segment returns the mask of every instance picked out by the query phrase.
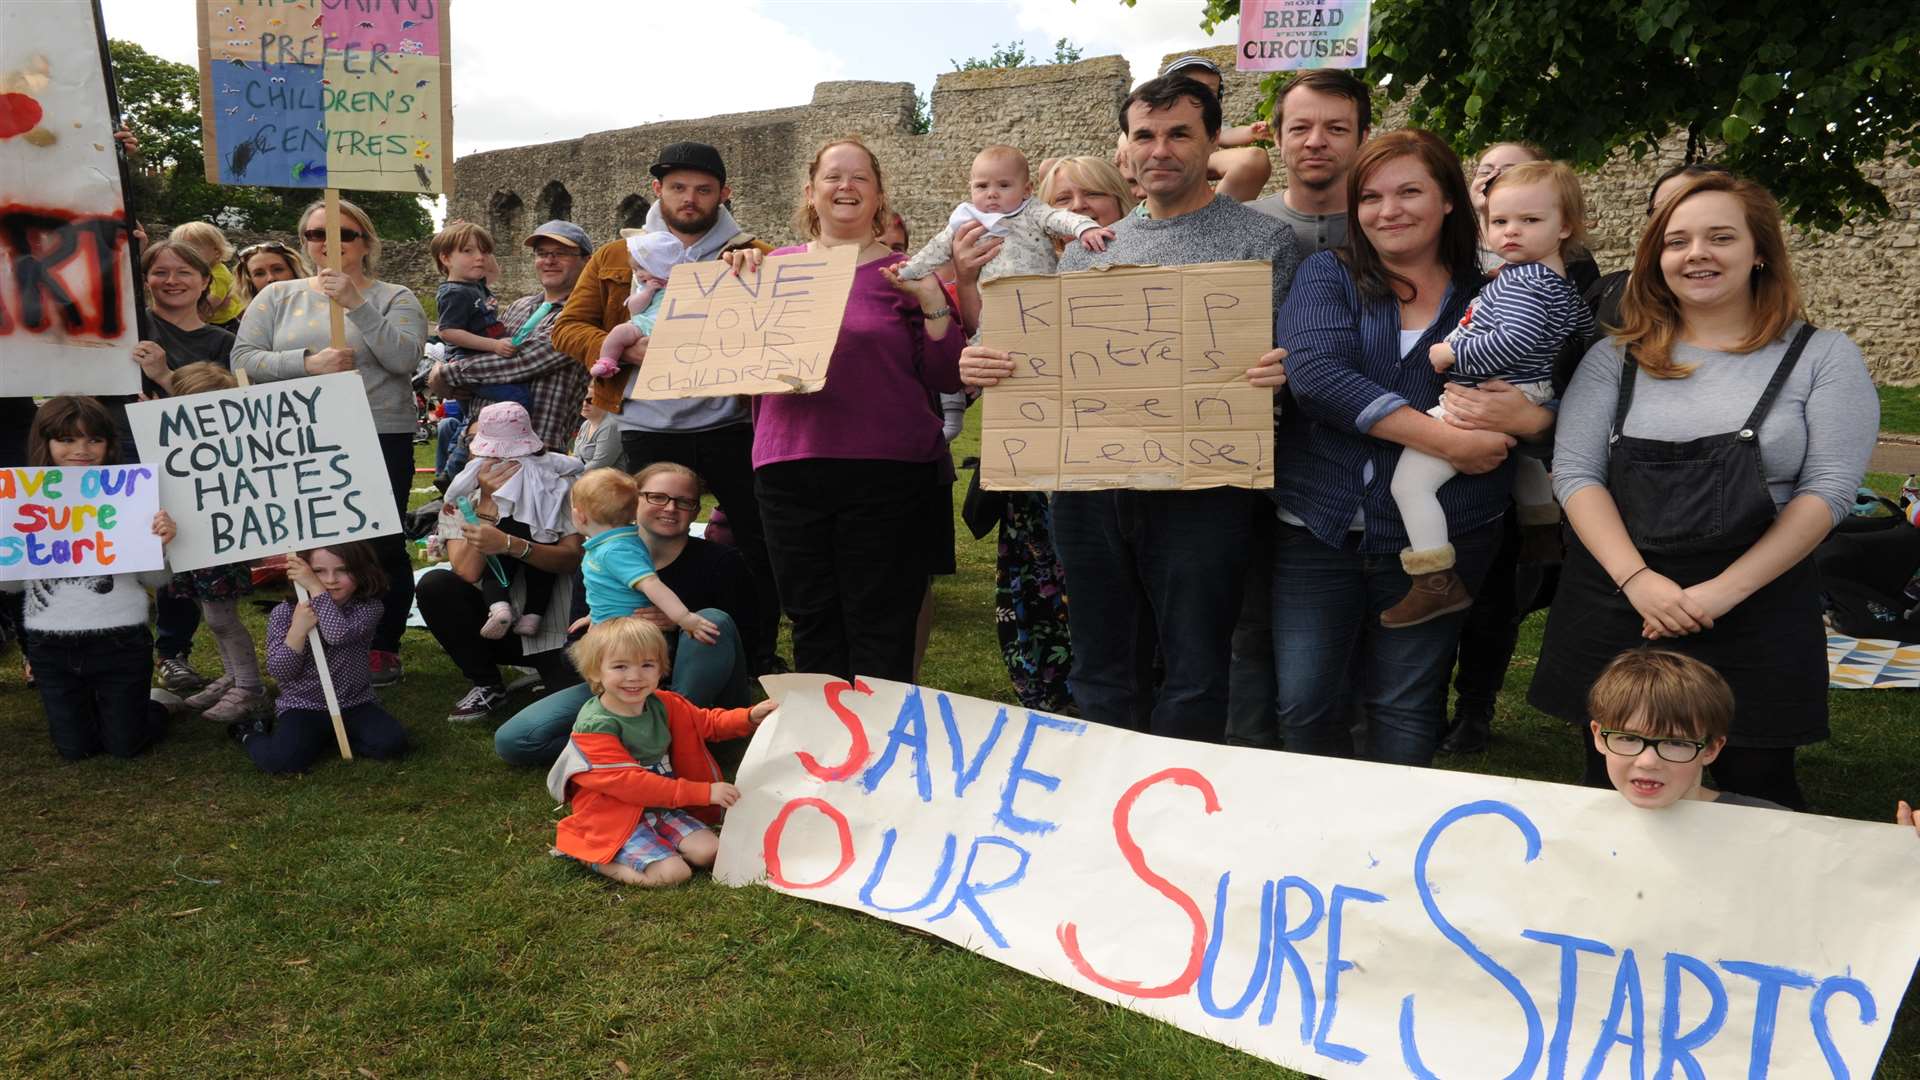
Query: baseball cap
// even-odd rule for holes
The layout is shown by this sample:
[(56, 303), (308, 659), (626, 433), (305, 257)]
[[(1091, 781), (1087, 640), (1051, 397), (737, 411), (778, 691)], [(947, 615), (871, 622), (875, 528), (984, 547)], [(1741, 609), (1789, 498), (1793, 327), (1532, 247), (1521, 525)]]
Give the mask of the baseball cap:
[(582, 255), (591, 254), (593, 249), (590, 239), (583, 228), (569, 221), (555, 219), (544, 223), (531, 233), (524, 242), (526, 246), (531, 246), (536, 238), (545, 237), (568, 245), (579, 251)]
[(695, 142), (681, 142), (668, 145), (661, 152), (649, 171), (657, 179), (663, 178), (667, 173), (679, 169), (690, 169), (708, 173), (716, 177), (723, 186), (726, 182), (726, 170), (720, 154), (715, 148), (707, 144)]
[(1187, 55), (1173, 61), (1160, 73), (1162, 77), (1173, 75), (1184, 70), (1197, 68), (1211, 73), (1217, 77), (1224, 77), (1218, 65), (1206, 57), (1197, 55)]

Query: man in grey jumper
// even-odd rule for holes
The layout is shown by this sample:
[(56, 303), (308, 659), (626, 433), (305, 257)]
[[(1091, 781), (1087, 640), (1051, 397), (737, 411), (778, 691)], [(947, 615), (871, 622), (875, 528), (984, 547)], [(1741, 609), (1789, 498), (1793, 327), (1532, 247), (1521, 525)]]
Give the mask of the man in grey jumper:
[[(1154, 734), (1220, 743), (1224, 735), (1230, 638), (1240, 607), (1254, 513), (1272, 511), (1263, 493), (1225, 487), (1183, 491), (1112, 490), (1057, 492), (1052, 499), (1054, 540), (1067, 578), (1073, 658), (1068, 684), (1084, 719), (1119, 726), (1137, 726), (1142, 716)], [(1222, 124), (1219, 101), (1200, 84), (1176, 75), (1153, 79), (1133, 91), (1121, 106), (1121, 122), (1136, 177), (1146, 192), (1147, 217), (1123, 217), (1103, 254), (1070, 247), (1059, 264), (1062, 273), (1106, 265), (1180, 265), (1239, 260), (1271, 262), (1274, 309), (1279, 310), (1300, 257), (1290, 226), (1211, 191), (1205, 169)], [(1151, 686), (1135, 629), (1150, 621), (1154, 627), (1166, 674), (1157, 692)], [(984, 371), (1011, 371), (1004, 353), (975, 347), (968, 350)], [(976, 383), (988, 386), (999, 378), (988, 373)], [(1236, 358), (1252, 368), (1262, 357)], [(963, 379), (971, 365), (963, 358)]]

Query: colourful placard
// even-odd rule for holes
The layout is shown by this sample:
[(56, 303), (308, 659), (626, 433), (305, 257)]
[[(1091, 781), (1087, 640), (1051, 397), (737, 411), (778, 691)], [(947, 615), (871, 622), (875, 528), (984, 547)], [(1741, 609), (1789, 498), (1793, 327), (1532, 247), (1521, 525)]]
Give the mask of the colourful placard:
[(0, 3), (0, 396), (137, 393), (141, 382), (129, 350), (138, 342), (124, 200), (114, 142), (97, 24), (88, 4), (48, 4)]
[(1235, 68), (1242, 71), (1261, 71), (1327, 68), (1360, 68), (1366, 65), (1371, 0), (1242, 0), (1239, 17), (1240, 39)]
[(146, 465), (86, 468), (0, 468), (0, 580), (26, 580), (59, 577), (83, 577), (157, 570), (165, 565), (163, 546), (152, 530), (160, 492), (152, 469)]
[(453, 190), (449, 0), (289, 0), (198, 0), (203, 136), (208, 181), (228, 185), (406, 191), (429, 195)]
[(1920, 951), (1920, 911), (1911, 903), (1920, 847), (1910, 827), (1689, 800), (1658, 810), (1641, 810), (1611, 790), (1174, 740), (890, 681), (793, 674), (763, 680), (779, 708), (759, 729), (737, 773), (742, 796), (727, 812), (713, 876), (726, 885), (755, 884), (906, 925), (1025, 971), (1318, 1077), (1869, 1077), (1894, 1026)]

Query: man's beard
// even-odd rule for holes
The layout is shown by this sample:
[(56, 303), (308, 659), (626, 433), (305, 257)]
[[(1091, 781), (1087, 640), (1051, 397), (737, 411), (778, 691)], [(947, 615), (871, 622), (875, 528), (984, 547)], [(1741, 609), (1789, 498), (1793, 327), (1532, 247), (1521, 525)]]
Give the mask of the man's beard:
[(717, 222), (722, 206), (717, 202), (711, 212), (689, 221), (679, 215), (663, 209), (663, 215), (674, 230), (689, 235), (702, 235), (711, 229)]

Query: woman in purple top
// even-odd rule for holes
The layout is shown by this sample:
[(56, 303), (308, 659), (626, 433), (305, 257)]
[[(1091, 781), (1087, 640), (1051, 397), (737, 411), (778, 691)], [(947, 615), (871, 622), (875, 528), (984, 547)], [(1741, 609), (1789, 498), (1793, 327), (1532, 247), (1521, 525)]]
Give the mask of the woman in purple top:
[(373, 548), (364, 541), (317, 548), (288, 557), (287, 578), (308, 592), (308, 600), (282, 602), (269, 616), (267, 670), (279, 683), (276, 719), (234, 723), (228, 730), (263, 772), (288, 773), (307, 770), (335, 745), (331, 722), (311, 644), (311, 633), (317, 629), (352, 752), (358, 758), (393, 759), (408, 750), (408, 738), (402, 725), (380, 705), (372, 689), (369, 660), (370, 643), (383, 614), (387, 581)]
[[(794, 227), (812, 239), (807, 245), (774, 251), (776, 255), (845, 245), (859, 249), (858, 265), (824, 389), (814, 393), (753, 398), (755, 476), (771, 559), (784, 611), (793, 625), (794, 659), (797, 670), (910, 681), (913, 675), (914, 625), (929, 574), (926, 503), (937, 491), (938, 461), (947, 452), (940, 417), (927, 407), (931, 393), (960, 391), (957, 363), (964, 340), (936, 277), (902, 281), (895, 267), (905, 259), (878, 240), (890, 217), (878, 159), (857, 139), (838, 139), (823, 146), (811, 163)], [(757, 266), (760, 253), (745, 249), (725, 255), (737, 268)]]

